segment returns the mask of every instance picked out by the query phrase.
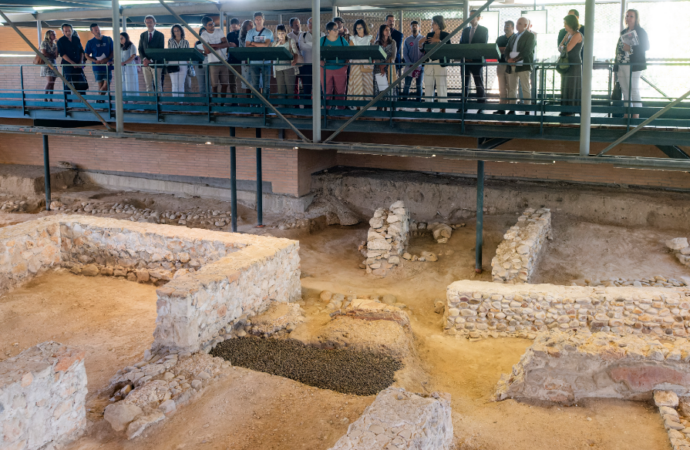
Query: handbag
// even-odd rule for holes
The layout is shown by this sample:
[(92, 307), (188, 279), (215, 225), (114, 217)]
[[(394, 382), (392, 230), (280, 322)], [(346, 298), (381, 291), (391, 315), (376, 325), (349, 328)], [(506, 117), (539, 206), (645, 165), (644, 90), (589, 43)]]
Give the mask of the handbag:
[(36, 55), (33, 61), (33, 64), (36, 65), (45, 65), (45, 63), (43, 59), (38, 55)]
[(570, 68), (569, 60), (568, 57), (567, 52), (562, 52), (556, 64), (556, 71), (562, 75), (568, 72)]
[(83, 70), (73, 76), (72, 80), (72, 84), (77, 92), (82, 93), (88, 91), (89, 85)]
[(189, 77), (196, 77), (196, 71), (194, 66), (189, 64), (187, 73)]

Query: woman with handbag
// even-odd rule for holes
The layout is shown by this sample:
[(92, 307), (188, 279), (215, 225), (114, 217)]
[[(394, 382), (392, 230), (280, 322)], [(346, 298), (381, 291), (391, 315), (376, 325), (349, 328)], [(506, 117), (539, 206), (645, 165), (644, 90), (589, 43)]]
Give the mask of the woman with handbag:
[[(627, 26), (621, 33), (616, 49), (616, 55), (614, 69), (614, 73), (616, 73), (625, 107), (632, 99), (631, 107), (642, 107), (640, 91), (639, 85), (642, 71), (646, 70), (646, 56), (645, 52), (649, 49), (649, 42), (647, 33), (639, 24), (639, 13), (636, 9), (631, 9), (626, 12), (625, 22)], [(639, 118), (639, 114), (633, 114), (631, 118)]]
[[(44, 39), (40, 46), (40, 51), (50, 62), (55, 67), (56, 65), (56, 60), (58, 52), (56, 41), (56, 33), (52, 30), (48, 30), (45, 32)], [(44, 62), (38, 55), (35, 59), (34, 64), (42, 65), (40, 75), (47, 78), (47, 83), (45, 87), (45, 95), (53, 94), (55, 83), (57, 76), (53, 70), (47, 65)], [(45, 98), (44, 101), (48, 102), (48, 101), (52, 102), (52, 99)]]
[[(187, 63), (183, 61), (170, 61), (167, 66), (167, 71), (170, 76), (172, 87), (172, 96), (177, 97), (184, 96), (184, 88), (187, 75)], [(176, 24), (171, 27), (171, 37), (168, 41), (168, 49), (176, 49), (189, 48), (189, 43), (185, 38), (185, 34), (181, 25)]]
[[(282, 47), (287, 49), (294, 58), (288, 63), (286, 62), (274, 61), (273, 69), (277, 87), (277, 93), (279, 98), (288, 98), (289, 94), (294, 93), (294, 88), (296, 79), (298, 58), (300, 54), (295, 40), (287, 36), (287, 31), (285, 26), (281, 24), (276, 27), (276, 38), (273, 47)], [(278, 106), (287, 106), (285, 105), (275, 105)]]
[[(375, 45), (380, 45), (386, 54), (385, 64), (378, 64), (375, 68), (376, 79), (375, 92), (376, 95), (385, 89), (397, 80), (397, 71), (394, 63), (397, 55), (397, 43), (392, 39), (390, 27), (386, 24), (382, 24), (379, 29), (378, 38)], [(389, 96), (394, 97), (393, 92)]]
[[(566, 34), (559, 47), (561, 54), (559, 61), (565, 66), (565, 57), (569, 65), (567, 71), (558, 70), (561, 74), (561, 106), (580, 106), (582, 91), (582, 65), (581, 50), (583, 43), (583, 36), (579, 31), (580, 25), (577, 17), (573, 15), (567, 15), (564, 19), (564, 26), (566, 30)], [(571, 116), (575, 113), (569, 112), (561, 112), (559, 116)]]
[[(353, 65), (350, 66), (349, 82), (347, 96), (348, 100), (369, 101), (373, 98), (374, 88), (373, 75), (374, 65), (367, 64), (368, 60), (352, 60)], [(369, 46), (373, 45), (374, 37), (369, 35), (369, 31), (365, 21), (359, 18), (354, 24), (354, 33), (349, 37), (349, 46)]]

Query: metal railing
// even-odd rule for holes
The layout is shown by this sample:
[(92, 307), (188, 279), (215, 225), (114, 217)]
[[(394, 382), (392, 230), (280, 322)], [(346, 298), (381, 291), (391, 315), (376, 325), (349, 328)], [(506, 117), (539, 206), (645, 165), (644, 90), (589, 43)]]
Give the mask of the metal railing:
[[(387, 120), (393, 128), (398, 120), (441, 120), (450, 127), (465, 127), (465, 122), (489, 121), (509, 124), (530, 123), (541, 127), (554, 124), (574, 125), (579, 123), (580, 98), (569, 98), (560, 85), (563, 76), (558, 73), (554, 62), (540, 62), (532, 65), (530, 93), (529, 98), (513, 97), (500, 98), (496, 91), (497, 70), (507, 65), (498, 62), (472, 63), (440, 61), (425, 64), (425, 77), (431, 66), (445, 66), (446, 80), (458, 80), (447, 85), (447, 95), (441, 96), (428, 90), (432, 83), (420, 83), (418, 78), (410, 84), (410, 94), (399, 88), (363, 114), (359, 120)], [(218, 116), (259, 116), (266, 120), (273, 114), (241, 86), (218, 85), (210, 77), (210, 65), (189, 64), (185, 69), (194, 66), (195, 78), (188, 75), (176, 85), (185, 86), (180, 92), (172, 92), (171, 76), (181, 78), (181, 72), (165, 74), (166, 65), (151, 65), (162, 71), (162, 78), (155, 77), (152, 90), (147, 92), (140, 66), (129, 65), (129, 74), (138, 78), (136, 91), (131, 89), (131, 81), (123, 86), (125, 120), (131, 122), (143, 121), (164, 122), (166, 117), (173, 115), (196, 116), (195, 123), (213, 123)], [(85, 111), (84, 105), (57, 80), (53, 93), (46, 93), (38, 65), (0, 65), (3, 80), (0, 84), (0, 117), (33, 117), (37, 111), (54, 112), (56, 117), (70, 118), (74, 112)], [(331, 121), (350, 117), (373, 98), (379, 91), (377, 84), (384, 73), (387, 83), (393, 72), (400, 74), (404, 66), (377, 62), (349, 63), (335, 61), (334, 64), (349, 71), (348, 84), (333, 91), (331, 84), (331, 70), (322, 69), (322, 105), (323, 129), (329, 129)], [(669, 104), (669, 98), (660, 92), (674, 92), (674, 86), (641, 84), (641, 107), (614, 97), (615, 76), (612, 63), (596, 63), (593, 96), (592, 125), (635, 126)], [(288, 86), (286, 94), (278, 94), (273, 76), (269, 100), (282, 114), (298, 117), (312, 117), (311, 76), (297, 77), (297, 88)], [(83, 72), (89, 87), (83, 96), (97, 111), (105, 111), (105, 117), (115, 118), (115, 95), (109, 85), (107, 92), (99, 93), (90, 65), (85, 63)], [(649, 126), (690, 128), (690, 102), (681, 102)], [(683, 85), (690, 62), (649, 62), (647, 73), (678, 73), (678, 84)], [(470, 72), (472, 67), (480, 67), (485, 85), (485, 94), (480, 98)], [(241, 69), (251, 81), (251, 68), (262, 64), (242, 64)], [(364, 85), (364, 89), (354, 92), (351, 84)], [(418, 95), (417, 83), (425, 85)], [(580, 66), (572, 65), (577, 73)], [(362, 76), (355, 84), (355, 76)], [(632, 78), (627, 84), (632, 88)], [(137, 68), (134, 76), (132, 66)]]

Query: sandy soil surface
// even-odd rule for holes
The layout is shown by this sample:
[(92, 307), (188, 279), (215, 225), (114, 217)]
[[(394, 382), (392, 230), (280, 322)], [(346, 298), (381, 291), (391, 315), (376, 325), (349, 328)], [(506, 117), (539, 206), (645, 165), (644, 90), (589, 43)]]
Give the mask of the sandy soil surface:
[(631, 228), (582, 222), (575, 219), (553, 214), (552, 224), (553, 240), (546, 245), (532, 281), (538, 283), (569, 284), (573, 281), (583, 285), (585, 279), (600, 280), (611, 278), (642, 279), (660, 275), (667, 278), (677, 278), (681, 276), (690, 276), (690, 269), (682, 265), (678, 261), (667, 249), (664, 243), (669, 239), (688, 236), (687, 230), (672, 231), (649, 228)]
[(12, 356), (39, 343), (51, 340), (86, 350), (85, 364), (88, 382), (89, 399), (108, 384), (109, 379), (122, 367), (135, 363), (152, 344), (156, 315), (156, 297), (154, 285), (131, 283), (122, 278), (78, 276), (62, 270), (38, 276), (25, 285), (0, 297), (0, 361)]
[[(245, 231), (300, 239), (303, 294), (309, 319), (322, 326), (328, 318), (317, 295), (324, 289), (345, 294), (374, 295), (392, 294), (408, 306), (419, 363), (427, 377), (404, 377), (397, 382), (410, 391), (445, 391), (451, 393), (457, 449), (639, 449), (666, 450), (671, 447), (658, 414), (646, 403), (594, 400), (569, 408), (509, 402), (491, 403), (492, 392), (501, 374), (511, 370), (531, 341), (514, 339), (472, 341), (440, 335), (441, 316), (433, 312), (434, 299), (444, 299), (446, 285), (458, 279), (490, 280), (490, 262), (505, 230), (516, 222), (516, 215), (485, 216), (484, 274), (474, 274), (474, 221), (467, 221), (467, 227), (455, 231), (448, 244), (439, 245), (428, 236), (411, 238), (409, 250), (412, 254), (425, 250), (439, 254), (438, 263), (409, 263), (382, 280), (368, 276), (358, 266), (363, 259), (356, 246), (366, 239), (367, 226), (331, 227), (316, 234), (253, 228), (253, 211), (245, 211), (240, 224)], [(234, 367), (230, 377), (215, 385), (171, 418), (147, 431), (143, 438), (130, 442), (112, 433), (108, 424), (98, 420), (104, 404), (93, 395), (119, 369), (137, 360), (150, 345), (155, 324), (155, 288), (110, 278), (89, 278), (63, 274), (48, 274), (0, 298), (0, 360), (48, 338), (87, 349), (90, 418), (96, 422), (87, 436), (71, 446), (69, 450), (103, 449), (329, 449), (347, 429), (347, 422), (354, 421), (374, 398), (350, 396), (313, 388), (278, 377)], [(621, 276), (631, 274), (676, 276), (679, 270), (660, 245), (670, 234), (647, 229), (635, 230), (556, 220), (554, 224), (554, 243), (549, 244), (538, 275), (543, 282), (570, 282), (574, 276)], [(36, 216), (5, 215), (2, 226)], [(111, 194), (132, 197), (133, 193)], [(167, 199), (174, 206), (179, 199)]]

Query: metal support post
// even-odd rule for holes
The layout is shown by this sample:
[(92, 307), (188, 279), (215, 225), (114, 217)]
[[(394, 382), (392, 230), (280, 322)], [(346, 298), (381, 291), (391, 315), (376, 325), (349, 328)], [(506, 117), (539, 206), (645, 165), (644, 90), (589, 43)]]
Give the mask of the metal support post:
[(465, 22), (470, 15), (470, 0), (464, 0), (463, 5), (463, 19)]
[(122, 31), (125, 32), (127, 31), (127, 27), (126, 14), (125, 10), (122, 10), (121, 13)]
[(484, 161), (479, 160), (477, 163), (477, 201), (476, 224), (476, 240), (475, 255), (476, 259), (475, 264), (475, 273), (482, 273), (482, 262), (483, 254), (482, 256), (483, 238), (483, 220), (484, 198)]
[(113, 62), (114, 66), (114, 87), (116, 119), (116, 133), (124, 133), (124, 123), (123, 96), (121, 55), (119, 43), (120, 27), (120, 11), (119, 0), (112, 0), (112, 13), (113, 35), (113, 39), (115, 47)]
[(625, 16), (627, 12), (627, 0), (621, 0), (621, 9), (620, 20), (620, 24), (619, 26), (620, 30), (626, 28), (625, 20)]
[(586, 0), (585, 7), (585, 19), (586, 27), (584, 39), (584, 53), (582, 77), (581, 113), (580, 130), (580, 156), (588, 156), (590, 152), (591, 117), (592, 109), (592, 83), (593, 71), (595, 19), (595, 0)]
[[(258, 147), (256, 149), (256, 179), (257, 183), (256, 187), (257, 221), (257, 228), (264, 228), (263, 222), (262, 197), (262, 148)], [(261, 138), (261, 129), (256, 127), (256, 138)]]
[(313, 130), (312, 138), (313, 142), (320, 142), (322, 137), (321, 134), (321, 84), (320, 47), (320, 16), (321, 4), (320, 0), (312, 0), (312, 117), (312, 132)]
[(333, 5), (332, 10), (332, 20), (339, 15), (338, 8), (336, 5)]
[(39, 47), (44, 39), (44, 38), (42, 34), (42, 23), (39, 17), (39, 13), (35, 15), (36, 18), (37, 32), (37, 36)]
[(49, 140), (46, 134), (42, 135), (43, 141), (44, 170), (46, 211), (50, 211), (51, 197), (51, 190), (50, 169), (49, 146)]
[[(237, 232), (237, 181), (236, 158), (236, 146), (230, 146), (230, 165), (231, 187), (231, 226), (233, 232)], [(230, 137), (233, 138), (235, 137), (235, 127), (230, 127)]]

